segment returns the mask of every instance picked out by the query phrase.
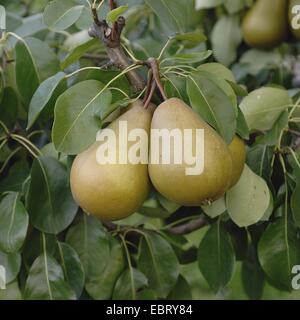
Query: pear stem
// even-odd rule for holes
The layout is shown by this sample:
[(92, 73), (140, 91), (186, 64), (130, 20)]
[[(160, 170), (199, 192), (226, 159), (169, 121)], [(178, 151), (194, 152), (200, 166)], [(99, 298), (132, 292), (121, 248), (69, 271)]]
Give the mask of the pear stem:
[(149, 57), (148, 62), (152, 70), (154, 79), (155, 79), (156, 84), (164, 100), (164, 101), (168, 100), (166, 93), (165, 93), (163, 85), (160, 78), (160, 73), (158, 61), (154, 58), (150, 58)]
[(144, 108), (147, 109), (150, 103), (156, 88), (156, 82), (154, 78), (153, 77), (151, 84), (151, 86), (149, 94), (144, 104)]

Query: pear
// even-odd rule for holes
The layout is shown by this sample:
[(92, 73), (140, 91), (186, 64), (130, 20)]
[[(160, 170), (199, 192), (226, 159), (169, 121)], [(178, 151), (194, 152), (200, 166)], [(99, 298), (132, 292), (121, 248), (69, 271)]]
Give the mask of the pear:
[(234, 186), (239, 180), (242, 174), (244, 167), (246, 159), (246, 150), (244, 141), (237, 136), (235, 136), (233, 140), (229, 146), (229, 150), (231, 155), (232, 161), (232, 172), (231, 177), (230, 188)]
[[(296, 39), (300, 40), (300, 28), (295, 28), (293, 25), (293, 23), (297, 22), (298, 25), (300, 22), (300, 18), (297, 19), (297, 15), (299, 16), (300, 11), (298, 14), (297, 14), (293, 12), (293, 8), (297, 5), (300, 6), (300, 0), (290, 0), (289, 5), (289, 13), (288, 13), (290, 29), (292, 33)], [(293, 20), (296, 19), (295, 21)]]
[(280, 44), (284, 39), (287, 33), (287, 18), (286, 14), (287, 4), (287, 0), (257, 0), (253, 6), (246, 15), (243, 20), (242, 27), (243, 34), (245, 41), (249, 46), (262, 49), (270, 49)]
[[(159, 105), (155, 111), (153, 116), (151, 128), (160, 130), (167, 129), (170, 131), (178, 128), (184, 137), (184, 129), (192, 129), (192, 139), (191, 143), (194, 156), (196, 152), (196, 129), (203, 129), (204, 135), (204, 166), (201, 174), (192, 175), (188, 175), (186, 170), (189, 166), (185, 161), (180, 164), (174, 161), (176, 152), (174, 143), (171, 144), (170, 153), (172, 160), (170, 164), (162, 163), (155, 163), (151, 160), (148, 167), (150, 178), (155, 188), (166, 198), (174, 202), (184, 206), (196, 206), (206, 204), (222, 197), (230, 185), (231, 180), (232, 162), (230, 153), (227, 145), (217, 132), (208, 125), (205, 121), (180, 99), (172, 98)], [(152, 156), (153, 147), (159, 151), (159, 158), (163, 159), (162, 148), (154, 144), (157, 142), (151, 135), (150, 147)]]
[[(77, 156), (72, 166), (70, 180), (72, 193), (74, 198), (84, 211), (97, 217), (102, 220), (106, 220), (110, 221), (123, 219), (136, 212), (146, 199), (148, 195), (150, 186), (150, 182), (148, 174), (147, 165), (142, 163), (134, 164), (131, 162), (124, 164), (118, 160), (115, 164), (107, 163), (99, 164), (96, 157), (98, 148), (105, 142), (97, 141), (92, 146), (82, 153)], [(127, 121), (128, 135), (131, 129), (143, 129), (149, 134), (154, 107), (152, 104), (145, 110), (141, 101), (136, 101), (129, 110), (109, 125), (107, 128), (113, 130), (116, 136), (116, 158), (119, 159), (120, 154), (119, 147), (119, 140), (120, 134), (119, 127), (120, 121)], [(128, 146), (121, 153), (128, 155), (128, 150), (137, 142), (132, 142), (128, 141)], [(148, 139), (145, 147), (148, 151)]]

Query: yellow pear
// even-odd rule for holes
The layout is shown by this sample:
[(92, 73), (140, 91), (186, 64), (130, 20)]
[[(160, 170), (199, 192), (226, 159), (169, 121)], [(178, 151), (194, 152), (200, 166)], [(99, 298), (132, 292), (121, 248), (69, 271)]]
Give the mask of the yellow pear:
[(242, 174), (244, 167), (246, 159), (246, 150), (245, 146), (244, 141), (237, 136), (235, 136), (233, 140), (229, 146), (229, 148), (232, 160), (232, 173), (231, 177), (230, 188), (234, 186), (239, 180)]
[[(290, 29), (292, 33), (296, 39), (300, 40), (300, 10), (295, 10), (298, 9), (294, 6), (299, 6), (300, 9), (300, 0), (290, 0), (289, 5), (289, 13), (288, 13)], [(298, 26), (299, 24), (299, 28)]]
[[(202, 173), (194, 175), (187, 174), (187, 170), (190, 166), (184, 161), (180, 164), (174, 161), (177, 152), (176, 143), (171, 143), (170, 148), (170, 159), (174, 159), (168, 164), (162, 162), (154, 164), (151, 158), (148, 169), (151, 180), (156, 189), (165, 197), (170, 200), (181, 205), (188, 206), (198, 206), (216, 200), (224, 195), (229, 186), (231, 178), (232, 162), (228, 147), (221, 137), (205, 121), (180, 99), (173, 98), (164, 102), (155, 110), (152, 121), (151, 130), (155, 129), (162, 130), (166, 129), (170, 132), (175, 129), (180, 131), (184, 138), (184, 129), (189, 129), (192, 133), (192, 139), (189, 139), (189, 144), (192, 145), (192, 154), (196, 155), (196, 150), (200, 145), (196, 138), (196, 129), (203, 129), (204, 137), (203, 151), (204, 159), (204, 165)], [(155, 141), (151, 135), (150, 152), (151, 156), (154, 149), (159, 151), (159, 158), (163, 159), (163, 148), (156, 145), (157, 139)]]
[(286, 13), (287, 5), (287, 0), (257, 0), (253, 6), (248, 12), (244, 18), (242, 26), (243, 35), (246, 43), (250, 46), (263, 49), (270, 49), (280, 44), (284, 39), (287, 33), (287, 17)]
[[(132, 129), (144, 129), (149, 135), (154, 106), (150, 105), (146, 110), (141, 101), (137, 101), (127, 112), (110, 124), (107, 128), (112, 130), (115, 134), (116, 138), (116, 155), (117, 163), (105, 163), (99, 164), (99, 160), (96, 156), (100, 146), (103, 146), (104, 141), (98, 141), (92, 145), (89, 149), (78, 155), (74, 161), (71, 171), (71, 178), (70, 180), (72, 193), (77, 203), (88, 213), (94, 215), (103, 220), (120, 220), (134, 213), (143, 203), (146, 199), (149, 193), (150, 181), (148, 175), (147, 164), (133, 164), (129, 161), (125, 164), (119, 161), (120, 156), (128, 156), (128, 150), (138, 142), (127, 141), (127, 147), (120, 151), (119, 146), (124, 144), (124, 141), (119, 142), (119, 137), (124, 138), (119, 129), (120, 122), (124, 123), (126, 121), (128, 135)], [(148, 149), (148, 139), (147, 143), (144, 147)]]

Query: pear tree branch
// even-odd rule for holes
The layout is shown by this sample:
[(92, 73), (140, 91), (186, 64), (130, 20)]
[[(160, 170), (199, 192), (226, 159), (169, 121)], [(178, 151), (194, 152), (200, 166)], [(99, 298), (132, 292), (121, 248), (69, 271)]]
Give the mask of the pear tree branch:
[[(99, 20), (97, 10), (97, 6), (94, 4), (92, 7), (92, 14), (94, 22), (92, 26), (89, 30), (89, 34), (91, 37), (99, 39), (104, 45), (106, 49), (109, 60), (110, 60), (109, 65), (113, 65), (119, 69), (123, 70), (130, 66), (131, 62), (125, 53), (121, 45), (121, 35), (124, 28), (126, 22), (124, 17), (119, 17), (117, 21), (110, 27), (106, 20)], [(134, 70), (127, 73), (127, 77), (132, 86), (135, 91), (141, 91), (145, 88), (145, 83), (141, 76)], [(117, 8), (116, 0), (109, 0), (110, 10)]]
[[(209, 223), (207, 219), (203, 216), (201, 216), (197, 219), (194, 219), (183, 224), (178, 225), (168, 229), (168, 232), (175, 235), (183, 235), (188, 234), (204, 227)], [(128, 229), (131, 229), (130, 233), (135, 233), (133, 228), (132, 227), (124, 226), (118, 226), (118, 225), (108, 221), (102, 221), (103, 225), (110, 231), (115, 231), (119, 233), (122, 233), (128, 231)], [(136, 232), (137, 235), (140, 235), (140, 233)]]

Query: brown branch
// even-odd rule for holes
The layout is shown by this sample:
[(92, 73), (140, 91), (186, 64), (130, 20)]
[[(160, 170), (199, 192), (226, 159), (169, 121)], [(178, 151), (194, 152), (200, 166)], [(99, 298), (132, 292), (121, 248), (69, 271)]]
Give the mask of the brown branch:
[[(121, 45), (121, 35), (126, 22), (124, 17), (119, 17), (117, 21), (114, 24), (112, 29), (105, 20), (99, 20), (96, 7), (92, 7), (92, 13), (94, 22), (92, 26), (89, 30), (89, 35), (94, 38), (98, 38), (104, 45), (106, 49), (108, 57), (112, 64), (118, 68), (123, 70), (130, 66), (131, 64), (129, 59), (125, 53)], [(145, 86), (145, 82), (141, 77), (136, 71), (132, 70), (127, 73), (126, 75), (134, 90), (135, 91), (139, 91), (143, 90)], [(110, 1), (110, 8), (113, 9), (117, 8), (117, 5), (115, 1)]]
[(168, 230), (171, 233), (177, 235), (183, 235), (188, 234), (203, 227), (207, 225), (208, 223), (207, 219), (204, 217), (200, 217), (200, 218), (193, 220), (190, 221), (185, 224), (182, 224), (178, 226), (172, 228)]
[[(188, 234), (205, 226), (208, 225), (208, 220), (204, 217), (203, 216), (196, 219), (192, 220), (184, 224), (179, 225), (166, 230), (170, 233), (176, 235), (183, 235)], [(123, 226), (120, 227), (112, 222), (104, 221), (102, 221), (103, 225), (110, 231), (116, 231), (118, 230), (121, 234), (129, 229), (133, 229), (131, 228), (133, 227)], [(132, 230), (131, 233), (135, 233), (139, 235), (141, 234)]]
[(155, 79), (153, 78), (150, 89), (148, 96), (144, 104), (144, 108), (146, 108), (147, 109), (150, 103), (156, 88), (157, 87)]
[(149, 58), (148, 61), (147, 61), (152, 70), (154, 79), (155, 79), (156, 83), (157, 86), (162, 96), (165, 101), (168, 100), (168, 99), (164, 90), (164, 88), (161, 82), (160, 75), (159, 66), (157, 60), (154, 58)]

